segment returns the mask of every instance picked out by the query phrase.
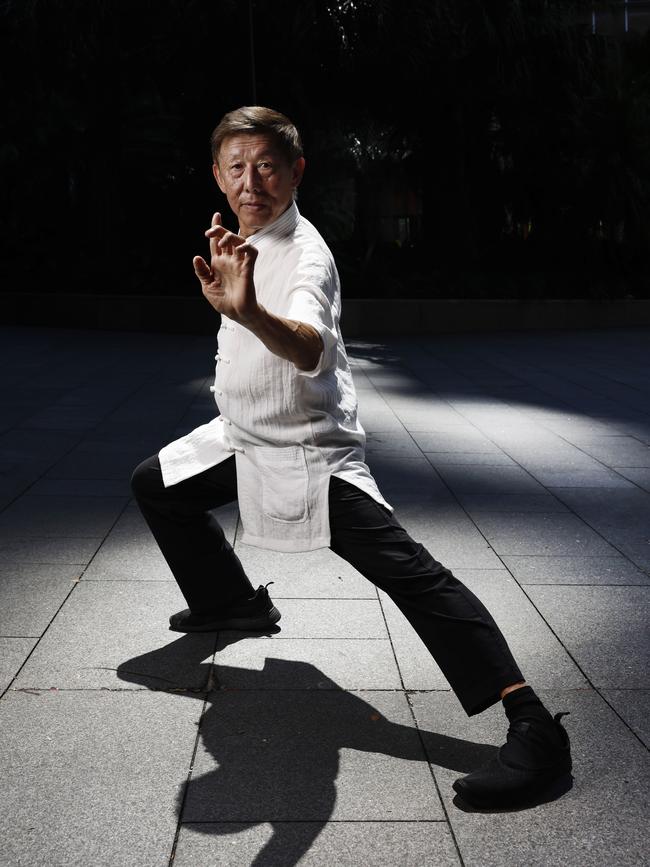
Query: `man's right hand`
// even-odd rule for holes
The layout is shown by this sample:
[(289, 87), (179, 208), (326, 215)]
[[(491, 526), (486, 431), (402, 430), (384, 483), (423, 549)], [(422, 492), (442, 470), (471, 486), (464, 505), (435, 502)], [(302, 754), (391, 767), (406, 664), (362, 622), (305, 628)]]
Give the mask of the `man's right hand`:
[(193, 261), (195, 273), (201, 283), (203, 294), (215, 309), (229, 318), (244, 325), (252, 320), (259, 312), (253, 279), (254, 265), (258, 250), (246, 243), (246, 239), (227, 230), (221, 223), (220, 213), (214, 213), (211, 227), (205, 234), (210, 240), (211, 261), (209, 266), (202, 257), (196, 256)]

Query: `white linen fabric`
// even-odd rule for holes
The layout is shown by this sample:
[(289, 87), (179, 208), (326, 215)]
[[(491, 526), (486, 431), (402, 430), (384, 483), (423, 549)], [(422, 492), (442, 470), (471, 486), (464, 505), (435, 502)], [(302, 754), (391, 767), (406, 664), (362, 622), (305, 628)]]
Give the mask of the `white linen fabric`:
[(347, 480), (393, 512), (381, 494), (365, 460), (365, 433), (357, 418), (357, 397), (339, 324), (341, 304), (339, 278), (331, 251), (313, 225), (300, 215), (294, 202), (278, 219), (247, 239), (258, 251), (254, 275), (257, 299), (270, 313), (314, 326), (323, 339), (323, 350), (315, 368), (306, 372), (271, 352), (255, 334), (223, 315), (218, 333), (214, 393), (220, 416), (165, 446), (158, 454), (165, 488), (206, 470), (235, 454), (243, 543), (279, 551), (306, 551), (330, 546), (328, 492), (330, 474)]

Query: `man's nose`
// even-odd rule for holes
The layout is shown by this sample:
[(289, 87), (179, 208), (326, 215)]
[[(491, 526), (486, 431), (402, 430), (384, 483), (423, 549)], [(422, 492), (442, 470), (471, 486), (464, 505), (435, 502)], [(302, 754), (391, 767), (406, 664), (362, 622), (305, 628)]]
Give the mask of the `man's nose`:
[(261, 187), (261, 179), (256, 166), (252, 165), (246, 167), (244, 174), (244, 184), (246, 192), (253, 192), (258, 191)]

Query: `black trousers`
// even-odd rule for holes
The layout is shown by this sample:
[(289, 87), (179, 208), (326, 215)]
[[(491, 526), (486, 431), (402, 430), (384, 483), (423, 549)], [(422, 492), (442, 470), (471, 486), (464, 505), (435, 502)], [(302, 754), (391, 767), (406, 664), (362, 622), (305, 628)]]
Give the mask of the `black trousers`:
[[(405, 531), (393, 514), (356, 486), (331, 475), (329, 493), (331, 549), (389, 595), (409, 621), (441, 669), (468, 715), (474, 715), (499, 701), (501, 689), (524, 679), (500, 630), (481, 601)], [(211, 510), (237, 499), (237, 482), (234, 456), (212, 468), (165, 489), (157, 454), (140, 463), (133, 473), (131, 485), (136, 500), (192, 612), (206, 614), (234, 600), (252, 596), (255, 590)]]

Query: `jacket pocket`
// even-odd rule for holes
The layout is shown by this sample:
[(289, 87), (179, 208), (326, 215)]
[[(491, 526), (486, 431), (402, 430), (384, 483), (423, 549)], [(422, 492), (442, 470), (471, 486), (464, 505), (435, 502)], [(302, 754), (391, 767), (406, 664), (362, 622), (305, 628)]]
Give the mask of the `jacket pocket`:
[(304, 451), (301, 446), (263, 447), (257, 446), (256, 450), (260, 472), (262, 488), (261, 495), (263, 513), (272, 519), (285, 522), (300, 522), (306, 520), (308, 513), (308, 498), (309, 478)]

